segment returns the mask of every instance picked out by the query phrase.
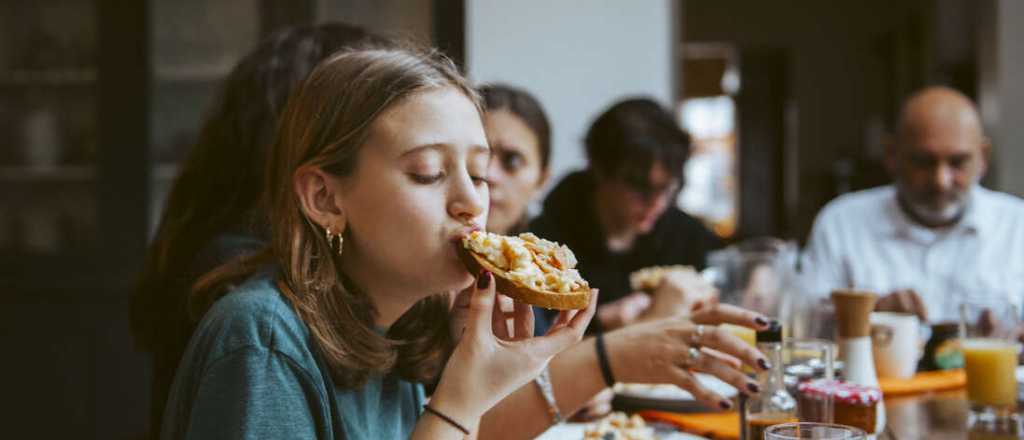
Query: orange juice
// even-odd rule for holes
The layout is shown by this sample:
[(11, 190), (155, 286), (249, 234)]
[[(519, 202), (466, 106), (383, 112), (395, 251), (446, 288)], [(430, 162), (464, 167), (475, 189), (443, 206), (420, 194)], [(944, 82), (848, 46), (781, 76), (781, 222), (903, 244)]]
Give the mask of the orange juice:
[(1019, 345), (1006, 340), (978, 338), (970, 338), (962, 341), (961, 345), (963, 352), (967, 382), (968, 400), (974, 405), (1001, 407), (1015, 407), (1017, 399), (1017, 384), (1015, 374)]
[(756, 331), (753, 329), (741, 326), (730, 324), (721, 324), (719, 327), (738, 337), (751, 346), (756, 346)]

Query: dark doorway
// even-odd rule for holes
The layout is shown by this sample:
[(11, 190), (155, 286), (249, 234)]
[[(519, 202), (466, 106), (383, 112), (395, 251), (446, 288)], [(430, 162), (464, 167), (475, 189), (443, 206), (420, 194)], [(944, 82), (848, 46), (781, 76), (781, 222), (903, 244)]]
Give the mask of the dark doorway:
[(737, 239), (759, 236), (785, 236), (788, 227), (784, 202), (784, 186), (786, 131), (786, 108), (788, 96), (787, 77), (788, 56), (785, 50), (770, 48), (740, 48), (740, 88), (737, 97), (739, 192), (739, 225)]

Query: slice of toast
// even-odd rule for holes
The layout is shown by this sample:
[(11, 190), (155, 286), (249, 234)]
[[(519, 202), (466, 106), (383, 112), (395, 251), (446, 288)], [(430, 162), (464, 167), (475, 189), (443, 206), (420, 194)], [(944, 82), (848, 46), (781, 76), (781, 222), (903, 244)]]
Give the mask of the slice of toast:
[[(478, 274), (483, 268), (494, 274), (496, 285), (496, 290), (500, 293), (525, 303), (550, 309), (563, 310), (583, 309), (589, 305), (592, 295), (589, 285), (584, 281), (573, 290), (566, 292), (547, 290), (525, 284), (517, 277), (512, 275), (508, 269), (499, 266), (485, 256), (468, 248), (466, 238), (456, 246), (461, 260), (472, 274)], [(536, 256), (532, 259), (537, 260)]]
[(676, 265), (668, 265), (666, 266), (651, 266), (633, 271), (630, 275), (630, 283), (632, 291), (640, 291), (649, 293), (653, 293), (661, 284), (664, 277), (672, 272), (687, 272), (694, 275), (698, 274), (692, 266)]

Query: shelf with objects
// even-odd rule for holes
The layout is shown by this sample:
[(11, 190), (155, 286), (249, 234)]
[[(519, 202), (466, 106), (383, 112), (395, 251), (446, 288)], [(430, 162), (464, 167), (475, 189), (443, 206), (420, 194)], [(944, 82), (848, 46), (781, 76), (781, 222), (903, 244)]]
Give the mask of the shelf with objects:
[[(149, 152), (148, 165), (150, 169), (148, 220), (149, 239), (154, 236), (179, 167), (197, 140), (203, 119), (210, 110), (224, 81), (236, 63), (259, 42), (265, 13), (255, 0), (184, 0), (179, 2), (159, 1), (150, 2), (150, 35), (149, 48), (152, 79), (149, 89)], [(224, 26), (223, 17), (231, 17), (230, 26)]]
[(37, 279), (47, 268), (65, 273), (63, 278), (80, 280), (74, 273), (87, 264), (72, 264), (67, 271), (64, 264), (83, 259), (98, 247), (97, 160), (99, 87), (98, 44), (98, 17), (95, 5), (87, 1), (53, 1), (37, 2), (11, 1), (0, 4), (0, 133), (5, 142), (0, 146), (0, 258), (6, 282), (16, 285), (47, 286), (54, 277)]
[(96, 68), (82, 67), (79, 68), (13, 69), (0, 71), (0, 87), (59, 86), (95, 86), (97, 75)]

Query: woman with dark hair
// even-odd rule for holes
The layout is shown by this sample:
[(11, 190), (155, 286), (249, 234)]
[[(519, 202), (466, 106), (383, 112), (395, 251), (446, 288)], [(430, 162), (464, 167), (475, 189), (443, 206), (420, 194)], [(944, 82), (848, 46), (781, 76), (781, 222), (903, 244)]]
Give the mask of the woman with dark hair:
[(132, 330), (138, 346), (152, 355), (150, 426), (153, 436), (158, 432), (168, 390), (197, 319), (186, 314), (186, 298), (190, 287), (200, 275), (234, 257), (265, 248), (266, 228), (259, 208), (269, 147), (274, 135), (278, 117), (291, 91), (322, 60), (335, 51), (354, 44), (380, 40), (359, 28), (343, 24), (325, 24), (318, 26), (295, 27), (275, 32), (238, 63), (226, 79), (220, 94), (201, 128), (197, 143), (192, 147), (172, 188), (154, 240), (147, 253), (144, 270), (133, 300), (131, 315)]
[(684, 182), (683, 165), (689, 154), (690, 138), (677, 124), (669, 112), (651, 99), (635, 98), (618, 102), (599, 116), (592, 124), (585, 138), (588, 166), (586, 170), (567, 175), (550, 193), (544, 203), (542, 214), (530, 224), (530, 230), (541, 236), (564, 243), (574, 250), (579, 260), (579, 271), (592, 285), (601, 289), (601, 303), (593, 326), (608, 330), (620, 327), (639, 318), (642, 313), (646, 317), (671, 316), (695, 303), (693, 281), (680, 277), (667, 277), (650, 298), (646, 294), (631, 292), (629, 277), (631, 272), (651, 266), (674, 265), (704, 266), (707, 253), (720, 245), (720, 240), (700, 223), (671, 204)]
[(548, 180), (551, 149), (551, 133), (549, 121), (540, 103), (525, 90), (502, 84), (489, 84), (479, 88), (486, 112), (483, 119), (484, 125), (492, 151), (492, 159), (489, 173), (491, 200), (487, 227), (489, 231), (505, 234), (523, 232), (527, 224), (527, 207)]

